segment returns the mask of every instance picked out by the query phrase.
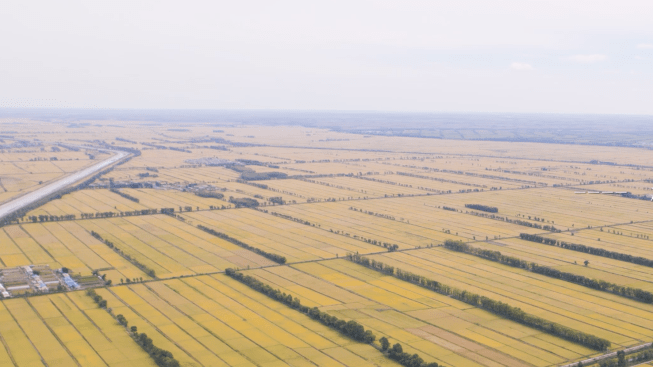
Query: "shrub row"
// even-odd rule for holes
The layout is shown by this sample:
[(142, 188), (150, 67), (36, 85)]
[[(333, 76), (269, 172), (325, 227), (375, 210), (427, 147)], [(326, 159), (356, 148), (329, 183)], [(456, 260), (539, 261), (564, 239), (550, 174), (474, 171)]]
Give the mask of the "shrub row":
[(519, 259), (515, 257), (503, 255), (498, 251), (487, 250), (473, 247), (460, 241), (446, 240), (444, 246), (448, 249), (473, 255), (510, 266), (520, 268), (550, 277), (559, 279), (598, 290), (612, 293), (647, 303), (653, 303), (653, 293), (641, 289), (621, 286), (617, 284), (562, 271), (535, 263)]
[[(599, 362), (599, 367), (621, 367), (632, 366), (636, 365), (641, 364), (645, 362), (653, 360), (653, 349), (648, 349), (643, 351), (628, 355), (626, 355), (624, 351), (617, 352), (617, 358), (613, 358), (605, 360)], [(653, 344), (652, 346), (649, 348), (653, 348)]]
[(633, 256), (628, 254), (611, 251), (600, 248), (592, 247), (584, 245), (565, 242), (546, 238), (536, 235), (521, 233), (520, 238), (524, 240), (541, 243), (548, 245), (557, 246), (575, 251), (587, 253), (598, 256), (610, 258), (622, 261), (629, 262), (649, 267), (653, 267), (653, 260), (642, 257)]
[(134, 259), (128, 254), (126, 254), (120, 249), (115, 246), (111, 241), (103, 239), (100, 234), (94, 231), (91, 231), (91, 235), (103, 243), (129, 261), (148, 275), (153, 278), (157, 278), (154, 270)]
[(466, 208), (478, 210), (491, 213), (496, 213), (498, 212), (498, 208), (479, 204), (465, 204)]
[(229, 236), (229, 235), (219, 232), (207, 227), (200, 224), (201, 225), (196, 226), (201, 230), (239, 246), (256, 253), (271, 260), (280, 264), (286, 264), (286, 258), (283, 256), (267, 252), (246, 244), (239, 240)]
[(224, 194), (213, 191), (196, 191), (193, 193), (197, 196), (207, 198), (213, 198), (220, 199), (224, 198)]
[[(298, 298), (274, 288), (249, 275), (245, 275), (230, 268), (226, 270), (226, 274), (251, 288), (264, 294), (271, 298), (283, 303), (292, 308), (331, 328), (336, 330), (343, 334), (363, 343), (372, 343), (377, 339), (371, 330), (367, 330), (360, 324), (354, 320), (345, 321), (320, 310), (316, 307), (310, 308), (301, 304), (301, 302)], [(388, 355), (406, 367), (437, 367), (437, 364), (424, 364), (423, 359), (416, 354), (412, 355), (403, 352), (401, 345), (395, 344), (399, 348), (393, 348)], [(382, 342), (382, 349), (385, 353), (388, 349), (387, 345), (383, 350), (384, 342)], [(387, 338), (384, 337), (384, 338), (387, 343)]]
[[(161, 367), (179, 367), (180, 365), (171, 352), (154, 346), (151, 338), (147, 337), (147, 334), (143, 333), (138, 334), (136, 326), (132, 326), (130, 330), (131, 331), (130, 335), (154, 360), (157, 365)], [(107, 309), (107, 301), (102, 299), (103, 298), (92, 289), (90, 289), (85, 293), (89, 296), (97, 303), (99, 307), (106, 309), (113, 316), (111, 309)], [(128, 327), (128, 321), (122, 314), (118, 314), (115, 318), (119, 324), (126, 328)]]
[(111, 188), (110, 191), (124, 198), (134, 202), (137, 203), (139, 203), (139, 199), (126, 193), (124, 193), (114, 188)]
[[(607, 350), (611, 344), (609, 341), (541, 318), (527, 313), (516, 307), (479, 295), (449, 286), (422, 276), (405, 271), (397, 268), (393, 268), (393, 272), (387, 271), (385, 273), (406, 281), (408, 281), (441, 294), (443, 294), (488, 311), (507, 318), (522, 324), (588, 347), (600, 351)], [(376, 266), (372, 266), (372, 260), (357, 254), (347, 254), (346, 258), (351, 261), (376, 270), (380, 267), (385, 268), (385, 264), (375, 261)]]

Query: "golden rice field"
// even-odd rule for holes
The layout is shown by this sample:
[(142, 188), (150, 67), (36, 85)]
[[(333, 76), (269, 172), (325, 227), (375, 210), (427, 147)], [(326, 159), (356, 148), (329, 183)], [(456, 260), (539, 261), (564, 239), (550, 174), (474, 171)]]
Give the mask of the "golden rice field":
[[(45, 123), (17, 125), (12, 142), (42, 134), (42, 146), (0, 150), (0, 204), (110, 156), (91, 149), (52, 151), (53, 144), (76, 144), (101, 140), (117, 148), (137, 149), (142, 152), (96, 180), (93, 187), (78, 190), (29, 211), (21, 221), (0, 227), (0, 270), (41, 263), (87, 276), (97, 270), (113, 283), (95, 290), (107, 302), (113, 315), (122, 314), (158, 347), (170, 351), (183, 367), (208, 366), (401, 366), (377, 349), (381, 335), (427, 361), (450, 367), (549, 367), (580, 361), (602, 353), (343, 259), (347, 253), (357, 253), (410, 272), (517, 307), (525, 312), (610, 341), (612, 351), (653, 341), (653, 305), (443, 248), (448, 238), (577, 275), (653, 292), (652, 267), (519, 239), (522, 232), (653, 260), (653, 202), (612, 195), (574, 193), (578, 191), (628, 191), (638, 195), (653, 195), (653, 170), (648, 149), (415, 138), (357, 134), (295, 126), (248, 126), (214, 122), (184, 124), (183, 128), (154, 122), (95, 121), (67, 136), (66, 124)], [(81, 290), (0, 300), (0, 366), (155, 366), (154, 361), (120, 324)], [(301, 303), (347, 321), (353, 319), (377, 335), (373, 346), (353, 339), (223, 274), (226, 268), (234, 268), (301, 299)], [(209, 166), (187, 163), (189, 159), (251, 160), (245, 167), (259, 173), (275, 172), (291, 177), (244, 181), (239, 167)], [(120, 192), (138, 199), (136, 203), (109, 190), (109, 180), (122, 185), (157, 182), (159, 188), (119, 188)], [(199, 197), (191, 191), (206, 184), (224, 195), (223, 199)], [(125, 217), (119, 213), (174, 207), (174, 215), (152, 214)], [(199, 224), (259, 250), (259, 254), (199, 229)], [(76, 219), (32, 223), (27, 216), (71, 216)], [(236, 208), (229, 197), (258, 201), (258, 208)], [(464, 207), (467, 203), (499, 208), (494, 214)], [(81, 213), (114, 213), (112, 218), (82, 218)], [(260, 253), (286, 257), (282, 266)], [(93, 236), (93, 232), (112, 243), (118, 252)], [(127, 279), (138, 279), (139, 284), (120, 284)], [(536, 227), (553, 225), (559, 233)], [(268, 200), (279, 197), (285, 205)]]
[(487, 366), (494, 365), (517, 366), (552, 366), (593, 352), (587, 349), (475, 308), (464, 303), (382, 274), (344, 260), (334, 260), (315, 263), (248, 271), (265, 281), (301, 298), (310, 307), (316, 306), (340, 318), (353, 318), (380, 335), (388, 335), (413, 349), (409, 353), (417, 353), (427, 359), (448, 365), (463, 366)]
[(400, 366), (381, 355), (372, 346), (361, 344), (344, 337), (306, 316), (301, 315), (224, 275), (216, 275), (171, 280), (102, 289), (97, 292), (106, 300), (115, 313), (123, 314), (131, 325), (135, 325), (153, 339), (154, 344), (170, 351), (185, 366)]
[(156, 366), (155, 362), (131, 338), (127, 333), (105, 310), (99, 309), (92, 300), (81, 292), (68, 293), (21, 299), (7, 300), (0, 302), (0, 334), (4, 348), (0, 348), (0, 366), (114, 366), (118, 367), (139, 366)]

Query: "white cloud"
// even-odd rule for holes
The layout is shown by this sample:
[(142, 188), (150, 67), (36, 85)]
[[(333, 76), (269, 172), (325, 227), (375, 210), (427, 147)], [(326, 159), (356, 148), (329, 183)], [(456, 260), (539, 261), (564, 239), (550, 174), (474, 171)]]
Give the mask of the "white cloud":
[(569, 57), (569, 59), (578, 63), (585, 63), (583, 64), (599, 62), (606, 59), (607, 57), (606, 55), (602, 54), (590, 54), (586, 55), (576, 55)]
[(518, 62), (514, 62), (510, 65), (511, 69), (521, 71), (527, 71), (534, 70), (533, 66), (529, 64), (525, 63)]
[(653, 44), (647, 44), (641, 43), (643, 44), (639, 44), (638, 43), (637, 48), (642, 49), (653, 49)]

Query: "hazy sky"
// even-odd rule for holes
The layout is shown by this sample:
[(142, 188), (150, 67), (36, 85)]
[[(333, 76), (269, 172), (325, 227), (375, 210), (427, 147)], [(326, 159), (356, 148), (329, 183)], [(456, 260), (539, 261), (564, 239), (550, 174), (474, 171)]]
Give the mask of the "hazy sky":
[(495, 112), (621, 113), (653, 114), (653, 1), (601, 0), (433, 1), (281, 1), (115, 1), (9, 1), (0, 1), (0, 107), (176, 108), (241, 109), (294, 109)]

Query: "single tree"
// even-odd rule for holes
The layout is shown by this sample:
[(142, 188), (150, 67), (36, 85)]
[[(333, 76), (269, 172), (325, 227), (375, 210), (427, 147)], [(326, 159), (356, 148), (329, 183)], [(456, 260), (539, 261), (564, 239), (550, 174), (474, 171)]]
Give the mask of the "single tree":
[(384, 336), (379, 341), (381, 345), (382, 351), (387, 351), (390, 346), (389, 340)]

